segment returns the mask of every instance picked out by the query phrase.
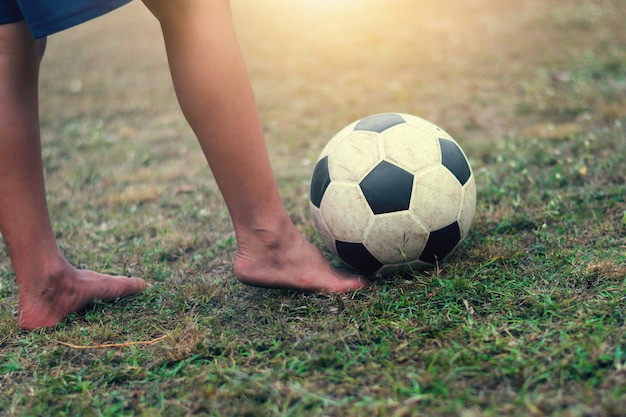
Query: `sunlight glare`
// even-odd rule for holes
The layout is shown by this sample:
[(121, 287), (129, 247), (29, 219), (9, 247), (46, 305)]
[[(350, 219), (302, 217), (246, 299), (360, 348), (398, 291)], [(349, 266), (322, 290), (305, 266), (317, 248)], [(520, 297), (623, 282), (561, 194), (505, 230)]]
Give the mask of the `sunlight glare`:
[(334, 11), (344, 11), (356, 8), (361, 4), (361, 6), (363, 2), (358, 0), (297, 0), (296, 2), (299, 8), (300, 8), (304, 11), (308, 10), (313, 13), (325, 12)]

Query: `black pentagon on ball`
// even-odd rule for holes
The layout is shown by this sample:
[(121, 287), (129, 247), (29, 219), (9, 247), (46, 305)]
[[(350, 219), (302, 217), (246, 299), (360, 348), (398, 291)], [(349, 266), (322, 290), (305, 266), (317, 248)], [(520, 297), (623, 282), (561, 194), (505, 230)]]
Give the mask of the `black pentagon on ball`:
[(405, 119), (401, 115), (394, 113), (386, 113), (384, 114), (380, 114), (374, 115), (364, 118), (357, 123), (354, 129), (356, 131), (369, 131), (377, 133), (381, 133), (386, 130), (394, 126), (399, 124), (406, 123)]
[(328, 165), (328, 156), (325, 156), (317, 162), (313, 172), (310, 190), (310, 199), (312, 204), (319, 208), (320, 208), (323, 196), (331, 181)]
[(439, 140), (442, 158), (442, 164), (455, 176), (463, 187), (472, 174), (467, 160), (458, 145), (454, 142), (448, 139), (443, 138), (439, 138)]
[(419, 259), (424, 262), (433, 264), (445, 258), (455, 247), (461, 239), (461, 232), (459, 224), (456, 221), (451, 224), (441, 229), (431, 232), (427, 243)]
[(387, 161), (382, 161), (374, 168), (369, 173), (359, 184), (362, 191), (373, 213), (378, 214), (408, 210), (410, 203), (414, 177), (411, 173)]
[(362, 243), (353, 243), (338, 241), (336, 241), (336, 247), (337, 253), (340, 259), (352, 267), (366, 274), (372, 274), (381, 268), (384, 265), (374, 257)]

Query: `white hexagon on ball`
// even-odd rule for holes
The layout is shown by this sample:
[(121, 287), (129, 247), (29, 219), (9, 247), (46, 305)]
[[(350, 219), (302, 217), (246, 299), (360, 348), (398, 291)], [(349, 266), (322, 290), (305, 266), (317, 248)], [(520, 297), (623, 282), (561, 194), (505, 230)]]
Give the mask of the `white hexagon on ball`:
[(351, 137), (344, 137), (345, 141), (339, 138), (337, 145), (328, 153), (330, 177), (335, 181), (357, 182), (365, 176), (381, 159), (378, 146), (379, 140), (379, 134), (368, 132), (355, 132)]
[(407, 124), (401, 124), (383, 132), (383, 156), (385, 160), (392, 162), (412, 173), (416, 173), (437, 164), (441, 160), (439, 144), (434, 140), (436, 137), (428, 133), (426, 138), (424, 138), (424, 131), (415, 126)]
[(459, 213), (461, 208), (462, 194), (462, 187), (454, 176), (443, 165), (436, 165), (435, 167), (415, 177), (410, 209), (414, 213), (426, 224), (430, 231), (439, 229), (448, 225), (452, 222), (458, 219)]
[(320, 214), (334, 239), (346, 242), (361, 242), (371, 218), (371, 211), (360, 189), (357, 184), (331, 182), (324, 195), (320, 209)]
[(401, 264), (418, 258), (423, 250), (428, 236), (428, 232), (408, 210), (400, 212), (388, 213), (383, 215), (375, 216), (373, 221), (365, 237), (364, 244), (369, 251), (380, 261), (384, 264)]

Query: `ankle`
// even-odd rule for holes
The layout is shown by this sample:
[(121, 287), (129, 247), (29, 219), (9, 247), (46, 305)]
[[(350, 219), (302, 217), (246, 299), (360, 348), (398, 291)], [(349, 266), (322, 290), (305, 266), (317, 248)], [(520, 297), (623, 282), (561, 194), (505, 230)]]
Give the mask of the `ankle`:
[(51, 257), (32, 262), (24, 266), (18, 265), (14, 267), (18, 285), (21, 292), (30, 290), (37, 291), (48, 288), (55, 288), (63, 287), (66, 278), (73, 267), (60, 255)]
[(295, 227), (289, 216), (281, 216), (270, 221), (266, 221), (250, 227), (241, 227), (236, 229), (237, 243), (239, 247), (247, 245), (260, 245), (268, 249), (280, 249), (288, 242), (292, 243), (299, 233)]

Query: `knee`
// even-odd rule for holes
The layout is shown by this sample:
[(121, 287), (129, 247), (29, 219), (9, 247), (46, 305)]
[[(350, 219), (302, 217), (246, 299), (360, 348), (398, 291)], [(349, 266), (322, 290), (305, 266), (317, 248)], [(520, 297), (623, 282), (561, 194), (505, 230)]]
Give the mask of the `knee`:
[(36, 40), (38, 52), (40, 61), (43, 58), (45, 51), (47, 43), (47, 38), (43, 38)]

